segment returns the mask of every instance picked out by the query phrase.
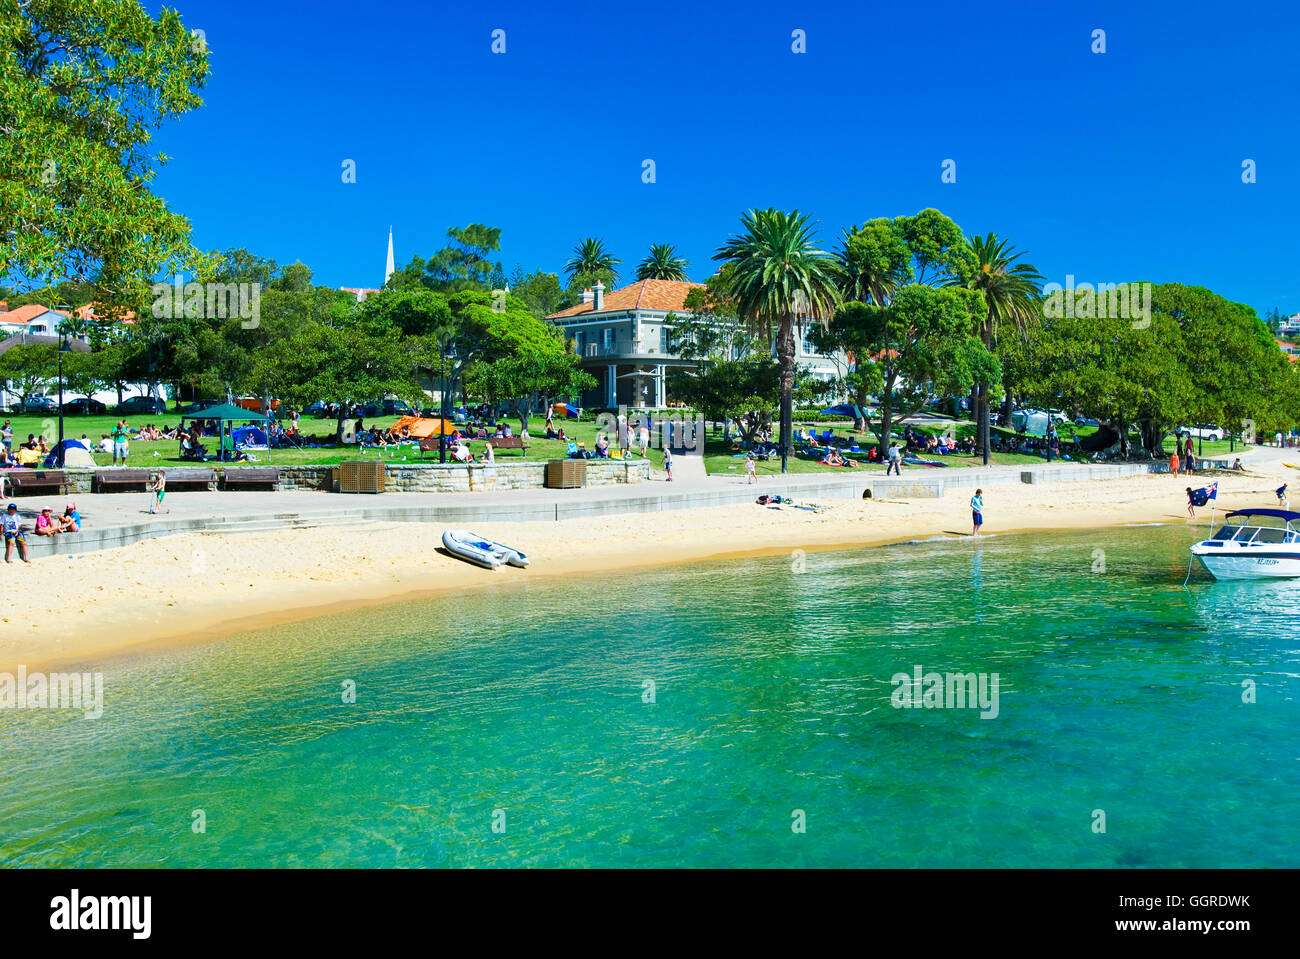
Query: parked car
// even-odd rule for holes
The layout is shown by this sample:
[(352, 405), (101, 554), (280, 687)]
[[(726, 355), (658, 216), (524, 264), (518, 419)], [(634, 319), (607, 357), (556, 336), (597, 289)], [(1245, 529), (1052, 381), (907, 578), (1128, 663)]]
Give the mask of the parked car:
[(1079, 417), (1074, 420), (1075, 425), (1084, 427), (1097, 428), (1100, 426), (1099, 421), (1093, 418), (1085, 417)]
[(24, 398), (22, 409), (24, 413), (32, 414), (34, 413), (57, 412), (58, 405), (54, 398), (46, 396), (36, 395), (30, 395)]
[(145, 396), (134, 396), (126, 399), (115, 407), (114, 413), (128, 415), (160, 415), (166, 413), (166, 404), (162, 399)]
[(104, 415), (108, 410), (104, 403), (89, 397), (83, 397), (64, 402), (63, 409), (64, 414), (77, 414)]
[(317, 401), (310, 404), (302, 411), (301, 415), (306, 417), (327, 418), (332, 418), (337, 416), (338, 405), (335, 403), (328, 403), (321, 401)]
[(212, 399), (201, 399), (185, 406), (181, 410), (182, 414), (187, 415), (197, 413), (214, 406), (222, 405), (223, 401)]
[(1176, 430), (1176, 435), (1183, 437), (1189, 436), (1201, 439), (1220, 441), (1225, 438), (1224, 430), (1211, 424), (1201, 427), (1181, 427)]
[(386, 416), (391, 415), (405, 416), (414, 415), (414, 410), (404, 401), (397, 399), (386, 399), (381, 402), (382, 414)]

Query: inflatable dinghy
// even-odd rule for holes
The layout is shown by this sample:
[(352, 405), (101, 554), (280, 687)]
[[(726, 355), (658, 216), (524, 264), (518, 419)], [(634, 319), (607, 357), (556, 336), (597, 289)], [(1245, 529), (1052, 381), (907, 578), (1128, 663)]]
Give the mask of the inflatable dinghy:
[(450, 529), (444, 532), (442, 539), (444, 547), (453, 554), (467, 561), (489, 569), (494, 569), (503, 564), (507, 564), (518, 567), (526, 567), (530, 564), (527, 556), (521, 551), (490, 540), (466, 530)]

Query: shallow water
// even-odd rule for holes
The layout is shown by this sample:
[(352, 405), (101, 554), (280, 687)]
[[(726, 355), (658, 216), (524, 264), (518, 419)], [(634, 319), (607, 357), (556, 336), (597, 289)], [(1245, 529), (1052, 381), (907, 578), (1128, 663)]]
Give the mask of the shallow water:
[[(1189, 867), (1298, 865), (1300, 584), (1214, 583), (1198, 570), (1183, 590), (1191, 531), (1176, 527), (946, 541), (592, 577), (514, 590), (490, 589), (298, 623), (194, 647), (91, 666), (105, 673), (105, 715), (90, 721), (71, 711), (0, 710), (0, 864), (30, 866), (982, 866)], [(891, 676), (926, 671), (998, 674), (998, 717), (981, 720), (978, 708), (893, 709)], [(1256, 684), (1256, 703), (1243, 703), (1243, 680)], [(346, 682), (355, 682), (356, 703), (343, 702)]]

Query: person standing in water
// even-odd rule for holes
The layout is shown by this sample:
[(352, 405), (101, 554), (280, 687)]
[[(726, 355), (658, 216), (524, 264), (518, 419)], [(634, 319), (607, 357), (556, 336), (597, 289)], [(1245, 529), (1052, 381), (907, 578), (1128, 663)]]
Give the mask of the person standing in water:
[(974, 496), (970, 499), (970, 504), (972, 512), (973, 536), (978, 536), (983, 523), (982, 508), (983, 510), (982, 489), (977, 489)]

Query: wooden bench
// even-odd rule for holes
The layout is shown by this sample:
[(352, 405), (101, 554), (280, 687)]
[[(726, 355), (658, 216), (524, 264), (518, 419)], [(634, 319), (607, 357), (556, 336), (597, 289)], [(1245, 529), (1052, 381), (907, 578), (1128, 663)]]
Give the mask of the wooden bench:
[(57, 492), (63, 492), (68, 485), (65, 471), (52, 470), (14, 469), (6, 472), (5, 476), (13, 493), (26, 489), (53, 489)]
[[(98, 469), (94, 476), (94, 492), (111, 492), (117, 489), (143, 491), (150, 483), (151, 476), (158, 471), (145, 468)], [(217, 478), (215, 470), (208, 468), (172, 468), (164, 470), (167, 488), (186, 486), (199, 486), (209, 490), (215, 489)]]
[(141, 468), (117, 468), (96, 470), (92, 490), (96, 492), (111, 492), (115, 488), (137, 488), (142, 491), (147, 487), (152, 470)]
[(189, 485), (201, 485), (205, 490), (215, 490), (218, 479), (216, 471), (211, 468), (170, 468), (165, 470), (166, 487)]
[(226, 490), (248, 486), (269, 485), (277, 489), (280, 483), (280, 471), (278, 467), (251, 467), (243, 468), (238, 467), (226, 469), (224, 476), (224, 486)]
[(489, 436), (486, 441), (491, 443), (495, 452), (499, 452), (505, 450), (520, 450), (522, 454), (528, 448), (521, 436), (495, 437)]

